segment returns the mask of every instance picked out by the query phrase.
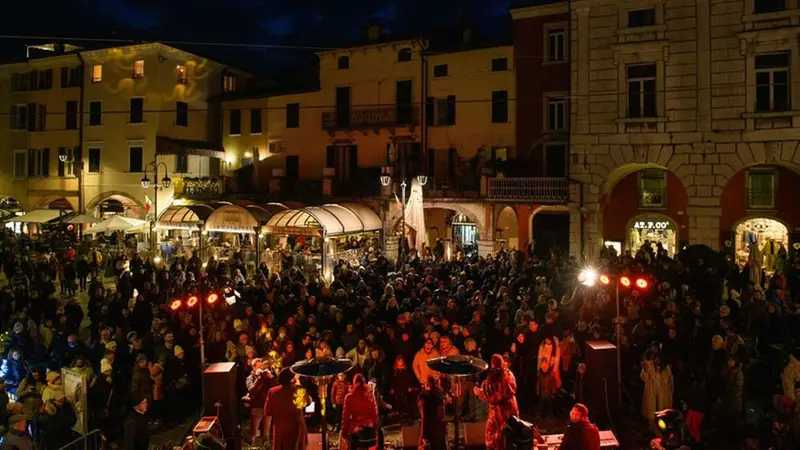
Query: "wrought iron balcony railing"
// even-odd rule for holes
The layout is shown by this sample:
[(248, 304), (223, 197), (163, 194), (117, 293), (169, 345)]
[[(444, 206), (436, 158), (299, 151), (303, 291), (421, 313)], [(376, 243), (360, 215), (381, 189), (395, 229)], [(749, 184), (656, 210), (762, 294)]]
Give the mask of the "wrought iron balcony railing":
[(520, 177), (518, 178), (493, 178), (489, 179), (488, 190), (488, 197), (492, 199), (527, 200), (533, 200), (546, 203), (566, 203), (569, 199), (569, 180), (566, 178)]
[(327, 131), (380, 128), (387, 128), (412, 125), (419, 123), (419, 107), (412, 105), (388, 105), (375, 107), (354, 107), (344, 111), (323, 111), (322, 116), (322, 129)]

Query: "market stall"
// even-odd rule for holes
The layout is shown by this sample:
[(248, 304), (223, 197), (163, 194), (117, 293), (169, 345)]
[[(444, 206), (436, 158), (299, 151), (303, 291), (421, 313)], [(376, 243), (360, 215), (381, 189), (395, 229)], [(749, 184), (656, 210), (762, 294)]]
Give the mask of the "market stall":
[(218, 208), (209, 216), (205, 224), (204, 231), (209, 234), (208, 241), (210, 254), (221, 260), (226, 260), (238, 251), (242, 254), (246, 263), (257, 267), (261, 260), (260, 251), (264, 248), (263, 237), (261, 229), (274, 214), (289, 209), (285, 205), (278, 203), (271, 203), (263, 206), (252, 204), (244, 206), (234, 205), (225, 205)]
[(382, 224), (377, 214), (365, 205), (354, 203), (343, 203), (301, 208), (282, 211), (271, 217), (264, 227), (264, 232), (280, 240), (277, 250), (288, 252), (294, 260), (296, 265), (302, 267), (308, 275), (316, 271), (322, 274), (326, 280), (331, 281), (333, 277), (333, 267), (341, 260), (352, 265), (358, 265), (360, 259), (369, 248), (379, 241)]
[(180, 205), (174, 204), (166, 208), (160, 216), (156, 225), (160, 252), (169, 260), (179, 255), (191, 256), (192, 252), (198, 251), (203, 259), (203, 244), (202, 227), (216, 208), (211, 205), (199, 203), (188, 205)]

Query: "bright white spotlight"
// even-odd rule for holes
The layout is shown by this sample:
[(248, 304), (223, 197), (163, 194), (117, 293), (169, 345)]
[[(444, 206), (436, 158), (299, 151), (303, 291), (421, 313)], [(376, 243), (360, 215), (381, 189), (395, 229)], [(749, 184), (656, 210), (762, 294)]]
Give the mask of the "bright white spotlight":
[(593, 286), (597, 282), (598, 276), (597, 271), (591, 268), (587, 268), (582, 270), (578, 277), (578, 281), (585, 286)]

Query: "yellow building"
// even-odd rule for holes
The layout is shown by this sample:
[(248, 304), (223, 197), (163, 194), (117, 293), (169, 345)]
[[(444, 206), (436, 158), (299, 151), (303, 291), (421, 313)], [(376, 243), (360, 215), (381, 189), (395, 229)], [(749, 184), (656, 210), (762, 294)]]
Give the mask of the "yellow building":
[[(428, 175), (427, 198), (450, 198), (452, 192), (473, 190), (478, 198), (481, 169), (495, 168), (494, 161), (514, 157), (514, 99), (513, 46), (478, 47), (472, 44), (466, 31), (455, 47), (441, 49), (427, 39), (387, 40), (377, 27), (369, 27), (365, 45), (319, 53), (319, 90), (286, 95), (232, 96), (223, 101), (224, 116), (222, 138), (229, 169), (237, 169), (254, 163), (255, 179), (270, 181), (260, 183), (276, 199), (297, 198), (303, 200), (316, 194), (342, 198), (369, 197), (380, 193), (380, 175), (390, 169), (396, 182), (420, 174)], [(494, 205), (473, 199), (427, 202), (428, 211), (428, 239), (431, 243), (437, 237), (452, 237), (446, 230), (457, 210), (482, 223)], [(481, 226), (474, 239), (493, 240), (490, 226)], [(397, 222), (397, 213), (389, 211), (390, 222)]]
[[(145, 217), (146, 197), (155, 200), (152, 184), (156, 182), (150, 163), (158, 159), (159, 179), (168, 174), (172, 181), (171, 187), (158, 191), (158, 211), (168, 207), (177, 188), (179, 192), (194, 178), (219, 176), (222, 157), (219, 135), (219, 109), (208, 99), (218, 97), (224, 90), (233, 91), (246, 75), (215, 62), (159, 43), (152, 43), (94, 50), (52, 47), (53, 55), (0, 67), (0, 103), (11, 119), (0, 127), (0, 195), (16, 198), (25, 211), (53, 207), (83, 210), (90, 214), (107, 210), (116, 212), (121, 209), (130, 216)], [(153, 182), (147, 191), (141, 186), (145, 171)]]

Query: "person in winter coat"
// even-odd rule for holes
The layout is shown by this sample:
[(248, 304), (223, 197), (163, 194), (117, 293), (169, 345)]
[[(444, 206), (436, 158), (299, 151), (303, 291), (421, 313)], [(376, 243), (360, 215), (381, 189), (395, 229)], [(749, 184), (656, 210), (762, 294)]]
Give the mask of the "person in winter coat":
[(135, 367), (131, 378), (130, 391), (130, 396), (133, 401), (139, 400), (139, 402), (135, 403), (137, 406), (142, 399), (148, 399), (148, 403), (151, 403), (153, 392), (153, 382), (150, 375), (147, 358), (143, 353), (139, 353), (136, 357)]
[(294, 375), (289, 368), (284, 368), (278, 376), (279, 385), (272, 388), (268, 391), (265, 407), (264, 415), (272, 417), (273, 427), (272, 450), (306, 450), (308, 443), (307, 432), (304, 415), (304, 408), (311, 402), (306, 390), (294, 382)]
[(646, 356), (642, 364), (641, 378), (645, 385), (642, 400), (642, 414), (648, 421), (652, 430), (656, 430), (655, 419), (655, 413), (664, 409), (670, 408), (672, 404), (673, 388), (673, 383), (671, 371), (668, 366), (662, 369), (659, 357), (650, 359)]
[(795, 385), (800, 381), (800, 350), (796, 349), (790, 357), (789, 362), (783, 370), (781, 376), (784, 395), (797, 402)]
[(345, 373), (341, 373), (337, 375), (337, 379), (332, 383), (330, 400), (332, 405), (332, 413), (331, 421), (334, 425), (335, 430), (339, 428), (341, 423), (343, 406), (345, 397), (350, 390), (351, 384), (347, 379)]
[(132, 398), (134, 406), (128, 415), (124, 423), (124, 450), (149, 450), (150, 432), (147, 415), (148, 407), (148, 402), (147, 397)]
[(60, 372), (56, 371), (51, 371), (47, 373), (46, 378), (47, 386), (43, 389), (42, 396), (42, 400), (45, 410), (48, 414), (55, 414), (56, 410), (54, 403), (57, 399), (64, 399), (64, 389)]
[(419, 389), (414, 375), (408, 368), (402, 354), (397, 354), (395, 359), (391, 376), (390, 391), (393, 406), (403, 419), (412, 419), (416, 417), (414, 401), (415, 394)]
[(148, 368), (149, 375), (152, 382), (152, 400), (151, 415), (155, 423), (159, 424), (163, 418), (164, 412), (165, 391), (164, 378), (164, 362), (161, 358), (157, 363), (149, 363)]
[(378, 412), (377, 405), (374, 394), (368, 388), (365, 380), (362, 374), (356, 374), (353, 380), (353, 384), (349, 393), (345, 396), (342, 414), (342, 430), (340, 436), (339, 449), (344, 450), (350, 448), (352, 437), (362, 429), (371, 429), (377, 433), (378, 417)]
[(428, 360), (440, 357), (439, 353), (435, 348), (433, 340), (427, 339), (423, 347), (415, 354), (412, 366), (414, 373), (422, 386), (428, 379), (432, 372), (427, 365)]
[(350, 359), (359, 371), (364, 371), (366, 361), (370, 359), (370, 352), (368, 348), (364, 339), (360, 339), (355, 347), (346, 353), (346, 358)]
[(419, 411), (421, 418), (420, 423), (419, 448), (425, 448), (431, 450), (447, 450), (447, 424), (445, 420), (445, 396), (438, 384), (437, 380), (434, 376), (430, 376), (423, 385), (423, 389), (417, 400)]
[(10, 392), (16, 392), (17, 388), (27, 374), (27, 364), (22, 355), (22, 351), (18, 348), (14, 348), (9, 351), (8, 359), (3, 361), (2, 370), (2, 375), (6, 382), (7, 388)]
[(45, 378), (43, 368), (32, 368), (31, 372), (19, 385), (16, 393), (18, 401), (22, 403), (24, 412), (32, 416), (34, 412), (38, 412), (42, 405), (42, 394), (46, 386)]
[(101, 374), (94, 386), (89, 389), (88, 399), (90, 407), (90, 419), (92, 426), (100, 429), (106, 438), (113, 442), (115, 434), (117, 414), (116, 409), (115, 398), (112, 381), (112, 375), (113, 369), (111, 364), (104, 359), (100, 367)]
[(26, 416), (23, 414), (12, 415), (9, 421), (9, 430), (3, 437), (3, 442), (0, 449), (5, 450), (35, 450), (34, 442), (30, 435), (27, 432), (27, 425)]
[(720, 398), (722, 414), (725, 419), (725, 423), (735, 429), (743, 413), (743, 400), (744, 376), (741, 363), (734, 357), (728, 358), (728, 369), (723, 376), (723, 390)]
[(263, 360), (257, 359), (251, 362), (252, 371), (246, 381), (246, 385), (249, 400), (251, 429), (250, 434), (250, 442), (252, 446), (260, 435), (267, 436), (268, 428), (264, 419), (264, 408), (268, 391), (272, 386), (273, 373), (265, 366)]

